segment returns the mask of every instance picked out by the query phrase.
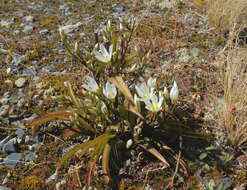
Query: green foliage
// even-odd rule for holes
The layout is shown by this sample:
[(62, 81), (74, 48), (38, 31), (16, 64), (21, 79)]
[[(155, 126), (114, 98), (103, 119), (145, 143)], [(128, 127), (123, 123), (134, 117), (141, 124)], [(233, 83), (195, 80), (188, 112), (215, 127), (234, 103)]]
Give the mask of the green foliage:
[(211, 181), (206, 181), (204, 184), (204, 186), (205, 190), (225, 190), (225, 188), (223, 184), (222, 183), (216, 184), (215, 183), (213, 179), (209, 180)]

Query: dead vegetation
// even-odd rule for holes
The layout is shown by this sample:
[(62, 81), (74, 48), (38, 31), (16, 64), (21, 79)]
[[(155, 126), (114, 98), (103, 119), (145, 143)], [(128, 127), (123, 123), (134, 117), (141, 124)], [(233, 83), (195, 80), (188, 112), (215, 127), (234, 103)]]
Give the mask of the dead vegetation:
[(247, 15), (247, 1), (245, 0), (233, 0), (235, 1), (229, 0), (208, 0), (207, 3), (207, 11), (208, 21), (210, 25), (221, 31), (225, 32), (231, 30), (231, 29), (236, 22), (238, 28), (242, 29), (246, 27)]
[[(216, 103), (216, 118), (218, 122), (220, 129), (223, 133), (218, 133), (218, 138), (224, 139), (228, 145), (235, 149), (239, 149), (245, 145), (247, 140), (247, 123), (246, 119), (247, 111), (247, 94), (246, 96), (247, 88), (246, 81), (247, 77), (246, 73), (247, 65), (247, 49), (238, 47), (237, 42), (234, 43), (233, 40), (239, 33), (234, 31), (230, 33), (230, 37), (227, 44), (224, 49), (220, 52), (219, 56), (220, 68), (219, 70), (220, 74), (219, 80), (221, 80), (224, 89), (224, 93), (223, 98), (219, 98)], [(223, 138), (226, 137), (226, 139)]]

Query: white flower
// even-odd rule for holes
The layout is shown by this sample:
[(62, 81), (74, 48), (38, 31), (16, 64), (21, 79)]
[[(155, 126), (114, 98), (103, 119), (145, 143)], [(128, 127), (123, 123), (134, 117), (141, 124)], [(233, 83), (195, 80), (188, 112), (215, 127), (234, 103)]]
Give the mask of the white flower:
[(160, 96), (159, 94), (159, 100), (158, 97), (155, 95), (154, 94), (151, 98), (151, 99), (143, 101), (145, 102), (145, 104), (146, 109), (150, 110), (148, 111), (156, 112), (160, 111), (162, 108), (162, 106), (164, 98), (159, 92)]
[(175, 80), (172, 88), (170, 91), (170, 98), (172, 103), (175, 104), (176, 104), (178, 98), (179, 92), (178, 87), (176, 82)]
[(133, 142), (133, 140), (131, 139), (129, 139), (126, 144), (126, 148), (128, 149), (132, 146)]
[(151, 87), (155, 87), (156, 83), (156, 78), (154, 78), (150, 77), (147, 82), (147, 84), (151, 89)]
[(98, 85), (94, 78), (90, 77), (91, 76), (86, 76), (85, 78), (86, 84), (83, 84), (82, 87), (91, 92), (97, 92), (99, 90), (99, 86)]
[(94, 49), (93, 54), (94, 54), (96, 59), (99, 61), (106, 63), (110, 62), (112, 57), (113, 48), (112, 44), (109, 48), (109, 52), (108, 52), (103, 44), (100, 44), (100, 49), (99, 51), (95, 51)]
[(149, 85), (146, 84), (146, 82), (142, 82), (144, 83), (141, 83), (137, 85), (135, 85), (135, 88), (139, 97), (144, 101), (144, 100), (149, 99), (153, 96), (154, 92), (154, 88), (149, 86)]
[(105, 86), (105, 88), (103, 88), (103, 94), (109, 99), (114, 99), (116, 97), (117, 93), (117, 91), (115, 85), (111, 84), (112, 83), (107, 82)]

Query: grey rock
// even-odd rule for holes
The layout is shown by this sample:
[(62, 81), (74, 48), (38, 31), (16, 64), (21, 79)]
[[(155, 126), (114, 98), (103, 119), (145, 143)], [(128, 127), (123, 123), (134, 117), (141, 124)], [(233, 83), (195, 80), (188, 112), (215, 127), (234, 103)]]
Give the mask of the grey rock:
[(25, 161), (28, 162), (33, 161), (31, 160), (35, 159), (36, 155), (37, 156), (35, 152), (32, 152), (28, 154), (25, 156)]
[(8, 91), (6, 92), (2, 95), (6, 98), (10, 98), (11, 94), (12, 93)]
[(70, 34), (75, 32), (75, 31), (79, 29), (82, 24), (79, 19), (71, 19), (67, 21), (64, 26), (61, 26), (60, 29), (61, 30), (66, 34)]
[(24, 98), (21, 98), (17, 103), (17, 107), (19, 107), (20, 108), (24, 106), (26, 102)]
[(20, 78), (15, 81), (15, 85), (19, 88), (21, 88), (25, 85), (26, 81), (26, 79), (24, 78)]
[(0, 107), (0, 116), (6, 116), (8, 114), (10, 107), (9, 105), (4, 105)]
[(225, 189), (230, 188), (234, 183), (234, 181), (227, 177), (221, 179), (221, 183), (223, 184)]
[(10, 67), (6, 69), (6, 73), (9, 74), (11, 72), (11, 68)]
[(42, 29), (44, 30), (39, 31), (39, 34), (44, 35), (49, 33), (51, 32), (47, 29)]
[(28, 24), (24, 26), (23, 32), (27, 34), (28, 33), (32, 32), (34, 28), (31, 24)]
[(25, 132), (23, 129), (17, 129), (15, 133), (19, 138), (22, 138), (24, 136)]
[(4, 27), (9, 28), (10, 26), (13, 22), (12, 20), (1, 20), (0, 22), (0, 26)]
[(120, 6), (121, 7), (116, 7), (114, 8), (115, 12), (120, 13), (124, 12), (126, 9), (124, 7)]
[(12, 153), (3, 160), (5, 161), (3, 161), (5, 166), (9, 168), (15, 168), (19, 160), (22, 159), (23, 156), (22, 153)]
[(5, 98), (1, 98), (0, 100), (0, 104), (4, 105), (8, 103), (9, 101), (9, 99), (4, 97)]
[(48, 66), (44, 66), (41, 70), (44, 72), (51, 72), (54, 68), (54, 66), (52, 65), (46, 65)]
[(30, 122), (39, 116), (37, 114), (33, 114), (29, 116), (24, 118), (23, 120), (29, 122)]
[(12, 63), (16, 65), (18, 65), (24, 62), (25, 60), (26, 62), (26, 56), (24, 55), (19, 55), (15, 53), (13, 53), (12, 56)]
[(17, 149), (14, 143), (12, 142), (7, 142), (9, 143), (4, 144), (2, 148), (2, 152), (7, 153), (13, 153), (17, 151)]
[(26, 129), (25, 125), (19, 121), (15, 121), (17, 122), (12, 122), (12, 125), (16, 126), (18, 128), (22, 129)]
[(2, 186), (0, 186), (0, 190), (11, 190), (13, 189), (8, 187)]
[(26, 22), (33, 22), (34, 20), (34, 16), (28, 15), (30, 16), (25, 16), (24, 18)]
[(192, 58), (193, 57), (189, 55), (189, 50), (186, 48), (182, 48), (176, 51), (177, 58), (178, 56), (179, 61), (184, 62), (189, 62)]
[(46, 183), (49, 183), (50, 181), (57, 180), (58, 176), (57, 172), (55, 172), (55, 173), (50, 176), (50, 177), (46, 179)]
[(30, 68), (24, 69), (21, 75), (22, 76), (32, 76), (37, 74), (37, 70), (36, 72), (35, 68), (31, 67)]
[(2, 185), (7, 184), (8, 183), (11, 176), (11, 175), (10, 171), (5, 177), (3, 180)]

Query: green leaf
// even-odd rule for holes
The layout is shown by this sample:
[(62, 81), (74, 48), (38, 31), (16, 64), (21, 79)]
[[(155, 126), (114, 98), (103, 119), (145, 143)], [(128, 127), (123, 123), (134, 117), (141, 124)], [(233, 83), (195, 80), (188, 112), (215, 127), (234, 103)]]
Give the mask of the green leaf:
[(83, 118), (79, 117), (77, 118), (79, 119), (77, 119), (80, 125), (79, 127), (83, 127), (82, 128), (90, 131), (95, 132), (95, 129), (88, 124)]
[(223, 184), (221, 182), (220, 184), (216, 186), (217, 187), (213, 189), (217, 190), (224, 190), (225, 189)]
[(34, 134), (38, 131), (38, 127), (43, 124), (50, 121), (59, 120), (68, 121), (70, 120), (70, 116), (72, 115), (69, 109), (63, 109), (59, 110), (52, 112), (46, 114), (38, 118), (33, 120), (33, 121), (28, 124), (28, 127), (32, 128), (32, 133)]
[(127, 101), (124, 102), (125, 106), (127, 109), (135, 114), (139, 117), (143, 119), (145, 118), (140, 114), (142, 113), (139, 113), (136, 106), (135, 106), (133, 97), (128, 87), (123, 80), (122, 77), (118, 76), (116, 77), (112, 77), (108, 80), (111, 82), (122, 92), (125, 97)]
[(209, 151), (214, 150), (216, 150), (216, 147), (212, 146), (210, 146), (205, 149), (205, 150)]
[(112, 77), (108, 80), (111, 82), (117, 87), (130, 102), (134, 104), (134, 100), (132, 95), (128, 87), (123, 80), (122, 77), (118, 76), (114, 77)]
[(94, 139), (90, 141), (85, 142), (81, 144), (77, 145), (70, 150), (64, 155), (60, 161), (59, 167), (62, 167), (68, 159), (72, 157), (74, 154), (80, 150), (82, 151), (79, 153), (81, 156), (89, 152), (89, 149), (93, 148), (93, 152), (90, 154), (91, 160), (93, 163), (97, 161), (100, 155), (101, 155), (105, 145), (106, 145), (109, 140), (115, 137), (115, 134), (103, 134)]
[(201, 153), (199, 156), (200, 161), (201, 160), (205, 159), (208, 155), (207, 153)]
[(64, 83), (65, 85), (68, 89), (68, 93), (70, 97), (73, 104), (77, 106), (76, 107), (80, 108), (81, 106), (80, 102), (78, 100), (75, 95), (71, 86), (70, 82), (66, 82)]
[(149, 146), (151, 145), (138, 145), (140, 146), (153, 155), (158, 159), (161, 161), (168, 167), (170, 166), (168, 162), (166, 160), (155, 148), (151, 147)]
[(110, 180), (111, 180), (110, 177), (110, 170), (109, 163), (111, 150), (111, 146), (107, 143), (104, 148), (102, 160), (102, 168), (104, 175), (104, 177), (103, 178), (105, 183), (108, 184), (109, 184)]

